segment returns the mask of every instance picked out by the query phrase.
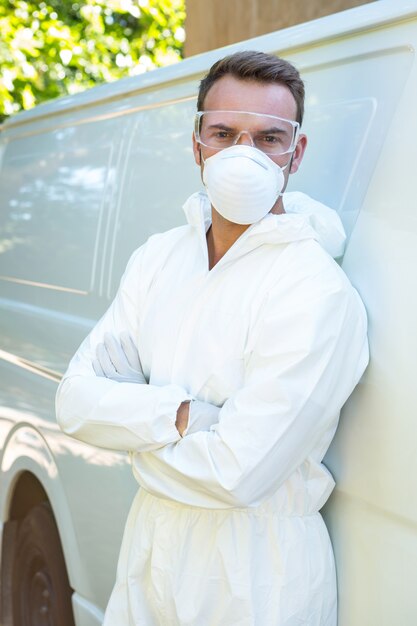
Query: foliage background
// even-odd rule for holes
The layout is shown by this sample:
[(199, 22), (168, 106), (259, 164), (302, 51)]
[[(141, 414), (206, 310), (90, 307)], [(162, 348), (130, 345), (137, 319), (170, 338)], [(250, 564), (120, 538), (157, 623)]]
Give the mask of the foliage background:
[(50, 0), (38, 2), (30, 0), (0, 0), (0, 121), (6, 116), (58, 96), (76, 93), (96, 84), (142, 73), (148, 70), (181, 60), (184, 40), (185, 0), (88, 0), (82, 3), (75, 0)]

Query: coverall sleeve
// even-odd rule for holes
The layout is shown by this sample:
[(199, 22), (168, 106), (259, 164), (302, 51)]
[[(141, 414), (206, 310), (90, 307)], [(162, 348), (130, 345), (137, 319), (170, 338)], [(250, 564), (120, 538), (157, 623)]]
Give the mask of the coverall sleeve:
[(313, 263), (303, 278), (289, 268), (270, 291), (264, 304), (258, 327), (253, 328), (253, 346), (247, 364), (245, 385), (226, 401), (219, 413), (219, 422), (208, 432), (198, 432), (154, 452), (134, 456), (134, 470), (141, 485), (155, 495), (192, 505), (211, 508), (256, 506), (264, 499), (272, 495), (322, 441), (327, 441), (329, 430), (336, 428), (340, 410), (359, 380), (368, 362), (368, 347), (366, 335), (366, 315), (360, 298), (343, 274), (332, 269), (319, 272)]
[(186, 436), (196, 432), (210, 429), (210, 427), (218, 422), (220, 408), (213, 404), (193, 399), (190, 404), (189, 409), (189, 417), (188, 424), (182, 435)]
[(109, 308), (80, 346), (73, 358), (58, 388), (56, 398), (56, 412), (58, 424), (68, 434), (85, 442), (101, 447), (117, 450), (152, 450), (181, 439), (175, 424), (177, 410), (181, 402), (192, 398), (182, 387), (175, 385), (158, 386), (145, 384), (115, 382), (110, 379), (96, 376), (91, 363), (95, 357), (97, 344), (101, 342), (106, 331), (117, 335), (126, 329), (137, 342), (138, 338), (138, 323), (140, 308), (140, 284), (141, 266), (144, 250), (144, 245), (132, 255), (122, 279), (116, 297)]

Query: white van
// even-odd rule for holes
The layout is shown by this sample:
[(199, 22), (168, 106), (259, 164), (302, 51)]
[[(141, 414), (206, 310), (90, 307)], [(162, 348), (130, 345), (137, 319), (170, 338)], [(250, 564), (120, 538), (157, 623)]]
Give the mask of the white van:
[(1, 625), (12, 626), (39, 624), (99, 626), (111, 588), (126, 515), (136, 487), (126, 455), (95, 448), (67, 437), (59, 430), (54, 417), (54, 397), (58, 383), (72, 354), (112, 299), (129, 255), (152, 234), (183, 223), (182, 202), (201, 185), (191, 148), (192, 123), (199, 80), (216, 59), (238, 49), (256, 49), (286, 57), (300, 69), (307, 91), (305, 129), (310, 143), (300, 172), (291, 178), (290, 187), (309, 194), (338, 210), (350, 237), (342, 265), (368, 308), (371, 363), (362, 381), (343, 410), (338, 433), (325, 460), (338, 484), (324, 512), (334, 544), (339, 584), (339, 626), (413, 626), (417, 625), (417, 499), (415, 494), (417, 377), (417, 284), (416, 273), (417, 249), (416, 149), (417, 141), (417, 0), (382, 0), (348, 11), (189, 59), (179, 64), (51, 102), (13, 117), (0, 131), (0, 407)]

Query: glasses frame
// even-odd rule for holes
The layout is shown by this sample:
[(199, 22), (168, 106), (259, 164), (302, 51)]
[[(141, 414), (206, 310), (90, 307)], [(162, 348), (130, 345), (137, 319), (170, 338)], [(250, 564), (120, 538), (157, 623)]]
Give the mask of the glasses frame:
[[(194, 133), (197, 142), (202, 145), (218, 152), (226, 148), (215, 148), (204, 143), (201, 139), (200, 134), (201, 119), (204, 113), (221, 113), (244, 114), (248, 114), (261, 117), (265, 117), (290, 123), (294, 128), (293, 137), (290, 148), (284, 152), (276, 153), (270, 153), (260, 150), (266, 154), (272, 156), (280, 156), (294, 152), (299, 138), (300, 130), (300, 126), (299, 122), (273, 115), (248, 111), (226, 110), (206, 110), (204, 111), (199, 111), (195, 114), (194, 121)], [(242, 132), (246, 132), (251, 138), (253, 144), (254, 142), (249, 130), (240, 131), (240, 133), (237, 139), (238, 141)], [(236, 143), (231, 144), (236, 146)]]

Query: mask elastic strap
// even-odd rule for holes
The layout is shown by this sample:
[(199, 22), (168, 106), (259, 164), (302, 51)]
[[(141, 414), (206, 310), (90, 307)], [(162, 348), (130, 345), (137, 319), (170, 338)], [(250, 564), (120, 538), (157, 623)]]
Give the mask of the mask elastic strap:
[(286, 165), (281, 167), (282, 172), (283, 171), (290, 165), (290, 167), (291, 167), (294, 156), (294, 153), (292, 153), (290, 158)]
[[(294, 151), (293, 151), (289, 160), (285, 166), (281, 167), (282, 172), (283, 171), (290, 165), (290, 167), (291, 167), (294, 156)], [(278, 195), (277, 197), (277, 201), (280, 197), (282, 197), (285, 191), (286, 190), (282, 190)]]
[(200, 157), (203, 163), (204, 165), (206, 161), (203, 155), (202, 148), (201, 149), (201, 144), (199, 144), (199, 147)]

